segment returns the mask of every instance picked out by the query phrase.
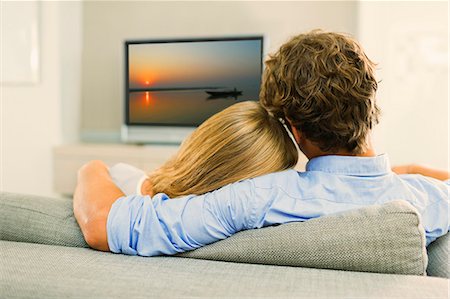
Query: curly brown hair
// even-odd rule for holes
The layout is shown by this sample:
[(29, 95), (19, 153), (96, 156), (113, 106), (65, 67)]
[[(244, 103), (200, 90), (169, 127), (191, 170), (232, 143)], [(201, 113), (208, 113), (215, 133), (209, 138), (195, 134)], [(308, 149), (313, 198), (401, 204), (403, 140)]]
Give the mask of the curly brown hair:
[(336, 152), (340, 150), (345, 150), (353, 154), (359, 154), (367, 150), (367, 141), (369, 132), (378, 122), (380, 111), (375, 102), (375, 95), (378, 85), (374, 74), (376, 65), (367, 57), (358, 43), (348, 35), (315, 30), (308, 33), (296, 36), (280, 47), (278, 52), (270, 56), (266, 63), (260, 95), (260, 102), (272, 115), (289, 119), (292, 125), (324, 152)]

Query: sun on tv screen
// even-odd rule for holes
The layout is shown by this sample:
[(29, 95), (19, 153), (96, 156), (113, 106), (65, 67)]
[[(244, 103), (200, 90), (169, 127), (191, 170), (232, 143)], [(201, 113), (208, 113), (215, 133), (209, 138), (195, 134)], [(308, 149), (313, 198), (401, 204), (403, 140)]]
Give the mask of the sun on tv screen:
[(263, 37), (242, 37), (238, 38), (173, 40), (141, 41), (125, 41), (126, 63), (126, 126), (197, 126), (214, 114), (237, 102), (251, 100), (258, 100), (262, 69)]

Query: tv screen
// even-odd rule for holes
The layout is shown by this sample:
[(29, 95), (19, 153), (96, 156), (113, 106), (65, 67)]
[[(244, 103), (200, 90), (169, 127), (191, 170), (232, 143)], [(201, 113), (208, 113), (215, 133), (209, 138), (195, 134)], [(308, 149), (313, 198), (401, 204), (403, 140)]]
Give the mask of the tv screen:
[(214, 114), (237, 102), (251, 100), (258, 100), (262, 69), (263, 37), (242, 37), (236, 38), (136, 41), (125, 41), (126, 65), (126, 117), (126, 126), (164, 126), (193, 127), (197, 126)]

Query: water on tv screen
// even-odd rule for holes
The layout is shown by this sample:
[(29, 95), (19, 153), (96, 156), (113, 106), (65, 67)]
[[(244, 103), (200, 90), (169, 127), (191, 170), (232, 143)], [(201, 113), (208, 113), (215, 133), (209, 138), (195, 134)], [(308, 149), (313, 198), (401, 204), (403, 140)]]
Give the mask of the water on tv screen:
[(197, 126), (214, 114), (237, 102), (251, 100), (258, 100), (262, 68), (262, 53), (263, 41), (262, 37), (253, 37), (249, 38), (163, 41), (126, 42), (126, 125), (189, 126)]

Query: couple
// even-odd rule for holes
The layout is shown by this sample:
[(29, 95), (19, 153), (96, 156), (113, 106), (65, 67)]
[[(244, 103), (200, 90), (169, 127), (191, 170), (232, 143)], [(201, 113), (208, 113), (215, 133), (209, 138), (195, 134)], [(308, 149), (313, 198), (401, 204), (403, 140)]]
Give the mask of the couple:
[[(313, 31), (293, 37), (266, 61), (259, 102), (244, 102), (236, 104), (208, 119), (183, 143), (177, 155), (148, 177), (140, 181), (141, 172), (123, 165), (109, 169), (100, 161), (90, 162), (80, 169), (74, 199), (74, 213), (87, 242), (92, 247), (99, 250), (147, 256), (170, 254), (191, 250), (228, 237), (239, 231), (295, 221), (301, 221), (373, 204), (380, 204), (397, 199), (403, 199), (411, 203), (421, 214), (428, 244), (449, 231), (449, 173), (417, 166), (398, 167), (392, 172), (386, 155), (376, 155), (370, 141), (371, 130), (378, 121), (380, 112), (375, 102), (377, 84), (372, 63), (355, 40), (342, 34)], [(305, 173), (292, 170), (298, 160), (297, 147), (309, 158)]]

